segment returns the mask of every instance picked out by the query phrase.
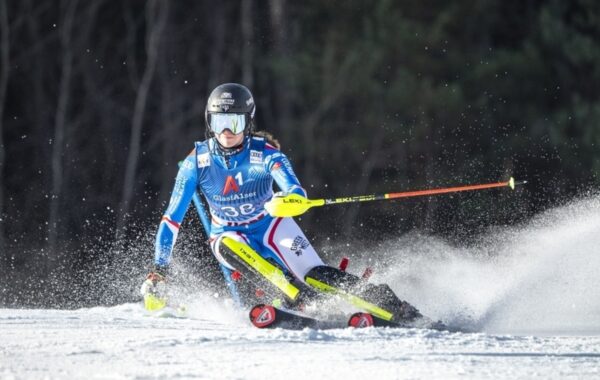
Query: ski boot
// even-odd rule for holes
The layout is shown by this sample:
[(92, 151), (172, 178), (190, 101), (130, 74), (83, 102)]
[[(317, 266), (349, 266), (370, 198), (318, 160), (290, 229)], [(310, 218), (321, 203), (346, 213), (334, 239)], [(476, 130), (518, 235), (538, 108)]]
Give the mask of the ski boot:
[(164, 309), (167, 304), (166, 283), (165, 276), (159, 271), (155, 270), (148, 274), (140, 289), (140, 292), (143, 297), (145, 309), (152, 312)]
[(355, 306), (368, 312), (384, 320), (396, 322), (403, 322), (412, 321), (423, 316), (415, 307), (408, 303), (399, 299), (387, 284), (374, 285), (356, 276), (339, 269), (328, 266), (317, 266), (309, 271), (305, 277), (305, 281), (314, 288), (326, 293), (336, 294)]

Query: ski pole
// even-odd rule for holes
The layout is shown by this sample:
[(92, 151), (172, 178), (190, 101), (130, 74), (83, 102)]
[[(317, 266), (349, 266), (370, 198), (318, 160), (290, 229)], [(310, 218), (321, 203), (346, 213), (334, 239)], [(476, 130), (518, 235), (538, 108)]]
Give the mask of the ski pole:
[(482, 184), (422, 190), (380, 194), (365, 195), (335, 198), (310, 200), (296, 194), (291, 194), (285, 197), (276, 197), (265, 204), (265, 207), (272, 216), (281, 217), (288, 217), (300, 215), (304, 213), (312, 207), (316, 207), (335, 204), (365, 202), (379, 200), (386, 200), (422, 196), (426, 196), (449, 193), (479, 190), (504, 187), (509, 187), (514, 190), (515, 186), (525, 184), (527, 181), (516, 181), (511, 177), (508, 181)]

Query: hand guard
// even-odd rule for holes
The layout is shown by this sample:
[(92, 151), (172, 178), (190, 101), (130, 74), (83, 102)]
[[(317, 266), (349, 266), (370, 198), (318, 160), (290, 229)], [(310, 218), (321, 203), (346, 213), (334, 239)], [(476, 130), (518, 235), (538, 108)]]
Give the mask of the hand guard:
[(293, 193), (278, 192), (274, 194), (272, 199), (265, 203), (264, 207), (271, 216), (278, 217), (294, 217), (303, 214), (308, 208), (312, 206), (311, 201), (299, 194)]
[(165, 268), (160, 268), (156, 267), (154, 271), (150, 272), (147, 276), (140, 289), (141, 294), (144, 298), (144, 305), (147, 311), (155, 311), (163, 309), (167, 305), (166, 285), (165, 270)]

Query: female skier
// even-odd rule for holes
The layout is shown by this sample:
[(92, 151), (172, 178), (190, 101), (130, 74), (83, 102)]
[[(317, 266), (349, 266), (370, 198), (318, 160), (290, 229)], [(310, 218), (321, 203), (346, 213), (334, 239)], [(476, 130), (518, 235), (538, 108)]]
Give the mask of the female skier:
[(228, 82), (219, 86), (213, 90), (208, 99), (205, 115), (207, 130), (207, 140), (197, 143), (180, 167), (169, 204), (159, 226), (155, 248), (154, 271), (148, 276), (155, 282), (162, 280), (165, 276), (180, 225), (189, 206), (195, 191), (200, 190), (208, 204), (211, 216), (210, 243), (213, 252), (220, 263), (233, 270), (238, 269), (222, 257), (220, 247), (225, 236), (249, 246), (263, 257), (285, 269), (296, 278), (303, 280), (307, 272), (315, 266), (324, 265), (314, 249), (292, 218), (272, 218), (265, 209), (263, 205), (273, 197), (273, 179), (284, 194), (297, 194), (305, 197), (306, 193), (300, 184), (287, 157), (279, 151), (279, 143), (266, 134), (255, 132), (253, 124), (256, 107), (251, 92), (243, 85)]
[[(268, 134), (254, 131), (255, 102), (251, 93), (243, 84), (227, 83), (215, 88), (209, 96), (205, 112), (206, 128), (206, 141), (198, 142), (180, 166), (168, 207), (159, 226), (155, 247), (154, 268), (142, 286), (142, 294), (155, 294), (157, 285), (164, 282), (179, 228), (195, 192), (200, 191), (209, 206), (211, 219), (210, 234), (210, 245), (213, 253), (221, 264), (230, 269), (239, 271), (245, 276), (250, 273), (257, 284), (262, 283), (279, 290), (292, 305), (307, 295), (314, 295), (314, 289), (325, 291), (341, 288), (359, 288), (365, 293), (364, 281), (337, 269), (325, 265), (292, 217), (272, 217), (265, 209), (265, 204), (274, 197), (307, 197), (306, 193), (297, 178), (287, 157), (280, 151), (278, 142)], [(397, 308), (408, 305), (393, 296), (394, 305), (390, 304), (391, 290), (385, 285), (369, 285), (371, 294), (361, 294), (373, 302), (388, 304), (397, 318), (408, 312)], [(282, 192), (273, 194), (273, 179)]]

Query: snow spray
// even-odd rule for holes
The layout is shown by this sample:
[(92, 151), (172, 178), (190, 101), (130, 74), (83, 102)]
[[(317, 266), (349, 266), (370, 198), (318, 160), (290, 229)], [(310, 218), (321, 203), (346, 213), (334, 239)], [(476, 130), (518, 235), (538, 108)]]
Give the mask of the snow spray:
[(387, 282), (403, 298), (415, 305), (426, 315), (464, 329), (497, 333), (524, 334), (600, 335), (600, 196), (596, 195), (574, 201), (541, 214), (521, 226), (501, 229), (495, 228), (467, 247), (451, 245), (439, 239), (414, 233), (406, 235), (397, 240), (389, 241), (377, 252), (371, 252), (370, 257), (386, 257), (387, 266), (375, 270), (374, 282)]

